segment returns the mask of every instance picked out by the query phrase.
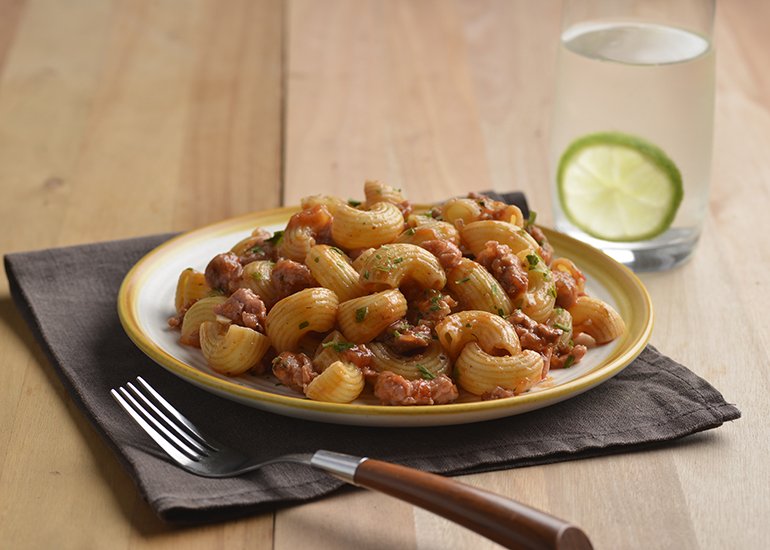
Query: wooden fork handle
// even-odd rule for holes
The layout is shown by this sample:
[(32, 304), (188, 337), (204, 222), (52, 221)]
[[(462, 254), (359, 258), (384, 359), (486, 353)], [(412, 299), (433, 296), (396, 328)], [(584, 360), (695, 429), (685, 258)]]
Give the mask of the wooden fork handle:
[(416, 505), (460, 524), (508, 548), (535, 549), (593, 549), (586, 534), (578, 527), (543, 512), (495, 494), (437, 475), (373, 459), (366, 459), (358, 464), (354, 476), (354, 484), (379, 491)]

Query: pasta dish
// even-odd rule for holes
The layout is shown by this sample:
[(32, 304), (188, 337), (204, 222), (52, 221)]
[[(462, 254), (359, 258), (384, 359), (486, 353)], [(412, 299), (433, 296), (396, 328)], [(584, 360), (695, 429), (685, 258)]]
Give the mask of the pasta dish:
[(348, 404), (370, 390), (384, 405), (427, 405), (453, 403), (463, 391), (484, 400), (514, 397), (547, 380), (550, 369), (567, 369), (580, 362), (589, 348), (609, 343), (625, 331), (624, 321), (610, 305), (585, 293), (585, 276), (570, 259), (557, 257), (533, 215), (525, 220), (519, 208), (473, 193), (464, 198), (453, 198), (424, 212), (415, 212), (400, 190), (378, 182), (366, 182), (362, 202), (321, 195), (306, 197), (283, 231), (270, 232), (257, 227), (252, 234), (210, 260), (203, 273), (190, 268), (180, 274), (174, 299), (176, 312), (168, 324), (180, 330), (180, 343), (199, 348), (212, 370), (235, 377), (248, 372), (275, 376), (279, 383), (311, 400)]

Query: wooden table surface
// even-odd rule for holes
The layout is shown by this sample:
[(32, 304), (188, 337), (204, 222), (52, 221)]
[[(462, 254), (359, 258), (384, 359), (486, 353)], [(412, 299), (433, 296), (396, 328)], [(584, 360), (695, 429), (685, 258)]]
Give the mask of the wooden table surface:
[[(551, 223), (546, 154), (560, 8), (557, 0), (290, 0), (1, 0), (0, 19), (0, 252), (4, 253), (187, 229), (248, 211), (288, 204), (317, 191), (358, 197), (365, 178), (394, 182), (415, 201), (429, 201), (475, 189), (523, 189), (545, 224)], [(652, 343), (715, 385), (745, 415), (739, 421), (655, 450), (463, 477), (465, 482), (499, 492), (584, 526), (597, 548), (753, 548), (767, 544), (763, 526), (770, 515), (769, 393), (770, 259), (767, 213), (770, 190), (770, 3), (759, 0), (725, 0), (719, 4), (716, 26), (718, 84), (711, 202), (703, 236), (693, 260), (675, 271), (644, 275), (657, 314)], [(426, 512), (377, 494), (358, 491), (233, 522), (189, 528), (170, 528), (153, 515), (110, 450), (73, 403), (12, 304), (5, 277), (0, 277), (0, 548), (451, 548), (491, 548), (494, 544)]]

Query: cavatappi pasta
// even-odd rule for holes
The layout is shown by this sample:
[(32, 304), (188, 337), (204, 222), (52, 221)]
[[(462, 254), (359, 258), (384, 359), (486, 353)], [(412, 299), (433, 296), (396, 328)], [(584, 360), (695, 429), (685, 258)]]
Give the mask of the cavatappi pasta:
[(371, 391), (385, 405), (449, 404), (464, 394), (466, 399), (495, 399), (511, 397), (531, 389), (547, 378), (551, 369), (568, 368), (581, 361), (588, 348), (613, 341), (625, 332), (624, 321), (610, 305), (585, 293), (585, 276), (569, 258), (556, 258), (542, 231), (516, 207), (476, 194), (451, 199), (425, 212), (416, 212), (400, 190), (376, 181), (367, 181), (362, 202), (321, 195), (303, 198), (301, 210), (292, 216), (284, 230), (271, 233), (261, 228), (210, 260), (204, 272), (188, 269), (181, 273), (174, 298), (175, 314), (168, 323), (181, 331), (180, 343), (198, 347), (212, 370), (234, 377), (248, 372), (275, 376), (279, 382), (313, 400), (346, 404)]

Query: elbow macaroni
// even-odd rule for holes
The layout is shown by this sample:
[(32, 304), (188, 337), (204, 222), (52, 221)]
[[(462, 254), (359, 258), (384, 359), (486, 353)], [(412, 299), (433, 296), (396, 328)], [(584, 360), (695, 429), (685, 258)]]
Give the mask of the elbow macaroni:
[(425, 249), (412, 244), (399, 243), (384, 245), (367, 253), (366, 258), (359, 263), (360, 281), (364, 288), (372, 290), (386, 288), (399, 288), (404, 282), (411, 281), (416, 282), (421, 288), (432, 289), (442, 289), (447, 281), (444, 271), (435, 256)]
[(332, 329), (335, 323), (339, 304), (338, 298), (333, 291), (323, 288), (310, 288), (291, 295), (279, 301), (268, 313), (266, 321), (266, 332), (274, 348), (279, 352), (297, 350), (301, 339), (309, 332), (326, 332)]

